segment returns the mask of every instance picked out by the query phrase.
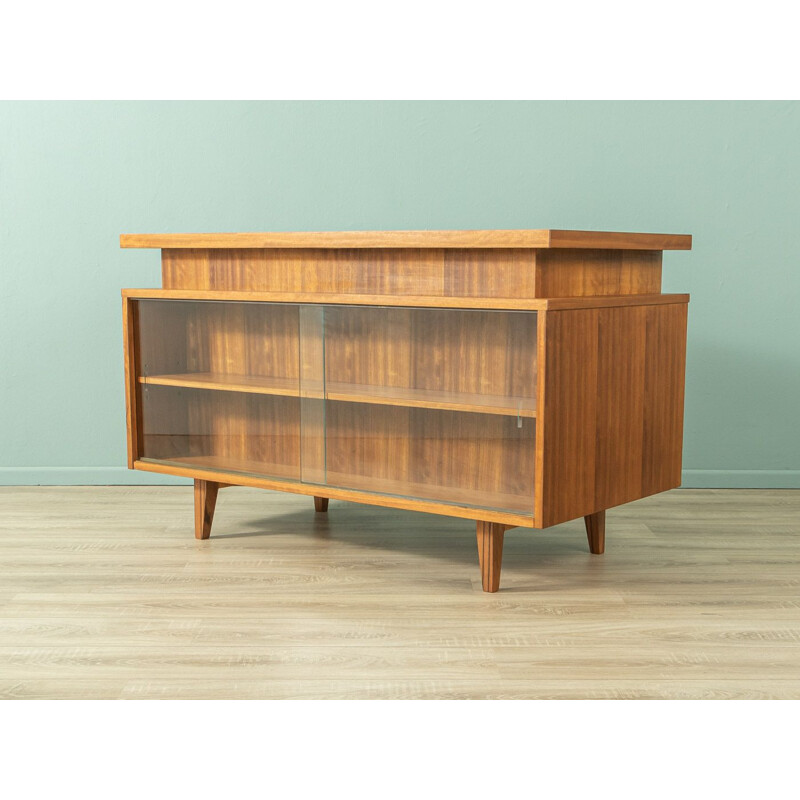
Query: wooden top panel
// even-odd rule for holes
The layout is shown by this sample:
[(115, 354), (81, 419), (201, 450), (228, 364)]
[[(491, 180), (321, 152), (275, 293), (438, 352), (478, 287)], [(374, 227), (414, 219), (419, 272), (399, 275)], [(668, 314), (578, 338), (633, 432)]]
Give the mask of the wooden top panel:
[(294, 248), (352, 249), (357, 248), (539, 248), (669, 250), (691, 250), (691, 235), (553, 230), (491, 230), (435, 231), (421, 231), (288, 232), (251, 233), (147, 234), (124, 234), (120, 236), (121, 248), (160, 248), (169, 249), (198, 248), (202, 249), (235, 248), (239, 249)]
[(688, 304), (690, 298), (689, 294), (662, 294), (551, 298), (506, 298), (380, 295), (278, 292), (253, 292), (182, 289), (131, 289), (122, 289), (122, 298), (211, 301), (262, 302), (304, 304), (355, 305), (443, 308), (459, 308), (487, 310), (516, 310), (539, 311), (581, 308), (599, 308), (638, 305)]

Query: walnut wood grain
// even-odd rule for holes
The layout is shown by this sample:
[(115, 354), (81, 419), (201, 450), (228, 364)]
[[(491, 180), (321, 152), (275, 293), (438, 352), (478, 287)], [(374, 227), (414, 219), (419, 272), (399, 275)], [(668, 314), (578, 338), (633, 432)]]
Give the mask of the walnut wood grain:
[(536, 297), (536, 272), (537, 251), (528, 249), (455, 249), (443, 250), (441, 295), (448, 297)]
[(603, 554), (605, 546), (605, 531), (606, 511), (600, 511), (593, 514), (584, 516), (585, 525), (590, 551), (593, 554)]
[(687, 305), (673, 305), (664, 307), (656, 313), (648, 309), (646, 316), (644, 393), (642, 398), (644, 419), (641, 477), (641, 495), (646, 496), (680, 485), (681, 479), (687, 327)]
[(219, 484), (212, 481), (195, 479), (194, 485), (195, 538), (201, 540), (208, 539), (210, 535), (218, 492)]
[(137, 339), (137, 303), (123, 297), (122, 313), (123, 317), (123, 351), (125, 386), (126, 421), (127, 443), (127, 467), (131, 470), (141, 451), (141, 435), (142, 427), (140, 393), (136, 378), (140, 373)]
[[(430, 513), (470, 520), (480, 517), (486, 520), (500, 522), (509, 526), (534, 528), (532, 515), (494, 510), (467, 504), (460, 505), (456, 502), (440, 501), (401, 497), (354, 489), (344, 489), (333, 486), (325, 486), (324, 491), (329, 498), (392, 508)], [(134, 469), (195, 479), (203, 479), (243, 486), (294, 493), (313, 497), (322, 487), (302, 483), (295, 480), (282, 480), (254, 474), (249, 469), (245, 472), (236, 472), (228, 461), (220, 469), (213, 466), (213, 459), (204, 459), (204, 466), (196, 466), (192, 458), (185, 464), (175, 461), (162, 461), (143, 458), (135, 463)], [(473, 501), (474, 494), (465, 492)]]
[(536, 250), (535, 275), (535, 297), (567, 297), (614, 296), (658, 294), (661, 289), (662, 251), (589, 249), (585, 250)]
[(325, 497), (318, 496), (314, 496), (314, 501), (315, 511), (319, 513), (327, 512), (329, 503), (329, 498)]
[(162, 286), (166, 289), (360, 295), (403, 296), (533, 298), (643, 295), (660, 293), (662, 252), (649, 250), (464, 248), (348, 249), (269, 249), (162, 249)]
[(520, 229), (516, 230), (410, 231), (302, 232), (166, 234), (124, 234), (120, 236), (120, 246), (124, 248), (224, 248), (484, 248), (587, 248), (679, 250), (691, 249), (691, 236), (671, 234)]
[(211, 465), (221, 471), (232, 470), (290, 479), (299, 480), (301, 471), (299, 398), (294, 398), (150, 386), (144, 393), (143, 418), (144, 444), (142, 457), (168, 463)]
[(543, 323), (545, 331), (540, 358), (541, 381), (537, 412), (540, 437), (537, 441), (537, 467), (540, 484), (537, 488), (536, 525), (544, 527), (589, 514), (680, 485), (683, 407), (683, 374), (685, 362), (686, 304), (560, 311), (545, 311)]
[[(211, 260), (212, 250), (192, 248), (178, 251), (162, 250), (162, 288), (181, 287), (203, 290), (210, 290), (214, 288), (211, 267)], [(171, 253), (176, 253), (176, 257), (170, 257)], [(222, 254), (227, 251), (218, 251)]]
[(280, 292), (209, 291), (185, 289), (131, 289), (122, 289), (122, 297), (132, 299), (256, 302), (292, 304), (333, 305), (349, 305), (415, 308), (453, 308), (499, 310), (526, 310), (530, 311), (629, 306), (634, 305), (661, 305), (686, 303), (689, 299), (689, 294), (666, 294), (552, 298), (439, 297), (435, 296), (383, 296), (377, 295)]
[[(500, 395), (471, 394), (453, 391), (448, 392), (413, 388), (331, 382), (322, 383), (316, 380), (313, 388), (303, 391), (303, 397), (315, 397), (332, 401), (368, 403), (387, 405), (469, 411), (535, 419), (535, 402), (532, 398)], [(139, 376), (139, 382), (144, 384), (206, 389), (210, 390), (299, 397), (301, 393), (297, 379), (274, 377), (253, 377), (246, 375), (226, 375), (222, 373), (189, 372), (170, 375)]]
[(477, 521), (476, 525), (477, 533), (477, 543), (483, 592), (493, 593), (499, 591), (502, 560), (504, 536), (507, 526), (493, 522)]
[(300, 397), (300, 388), (298, 379), (285, 377), (241, 375), (211, 372), (186, 372), (186, 373), (142, 375), (138, 380), (143, 384), (205, 389), (209, 390)]

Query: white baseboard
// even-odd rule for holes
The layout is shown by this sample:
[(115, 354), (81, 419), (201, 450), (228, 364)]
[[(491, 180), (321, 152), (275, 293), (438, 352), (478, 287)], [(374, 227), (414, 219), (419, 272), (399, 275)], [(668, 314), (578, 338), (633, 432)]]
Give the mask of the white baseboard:
[(800, 470), (696, 470), (688, 469), (682, 471), (682, 488), (759, 488), (796, 489), (800, 488)]
[(44, 485), (188, 485), (192, 483), (190, 479), (137, 470), (130, 470), (125, 467), (114, 466), (112, 467), (0, 467), (0, 485), (13, 486)]

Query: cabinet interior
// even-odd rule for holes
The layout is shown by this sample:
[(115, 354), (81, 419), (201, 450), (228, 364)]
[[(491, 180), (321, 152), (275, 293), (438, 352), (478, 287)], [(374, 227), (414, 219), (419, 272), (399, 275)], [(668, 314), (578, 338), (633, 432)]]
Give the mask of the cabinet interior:
[(512, 311), (145, 299), (136, 301), (137, 384), (141, 397), (141, 459), (219, 471), (236, 472), (423, 499), (532, 514), (536, 418), (536, 312)]

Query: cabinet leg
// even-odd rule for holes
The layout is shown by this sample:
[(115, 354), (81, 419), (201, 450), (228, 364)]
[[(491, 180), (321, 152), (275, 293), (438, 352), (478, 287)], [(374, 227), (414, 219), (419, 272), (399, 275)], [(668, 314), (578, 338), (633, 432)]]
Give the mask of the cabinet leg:
[(208, 539), (211, 531), (219, 484), (215, 482), (195, 479), (194, 485), (195, 539)]
[(593, 554), (603, 554), (605, 542), (605, 518), (606, 512), (603, 510), (584, 517), (585, 524), (590, 552)]
[(497, 523), (477, 521), (477, 542), (482, 584), (484, 592), (497, 592), (499, 588), (504, 536), (507, 526)]
[(329, 499), (325, 497), (314, 496), (314, 504), (316, 512), (327, 512), (328, 508)]

